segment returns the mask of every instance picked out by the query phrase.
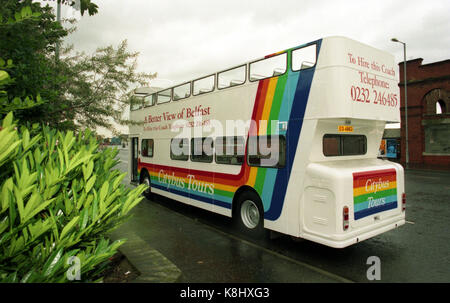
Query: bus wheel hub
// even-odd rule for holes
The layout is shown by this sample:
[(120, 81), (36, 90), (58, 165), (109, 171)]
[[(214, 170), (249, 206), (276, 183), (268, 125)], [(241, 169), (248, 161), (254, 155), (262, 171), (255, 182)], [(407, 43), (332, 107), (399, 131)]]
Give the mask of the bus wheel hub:
[(258, 208), (254, 202), (250, 200), (247, 200), (242, 203), (241, 210), (241, 215), (242, 221), (247, 228), (251, 229), (255, 228), (258, 224), (260, 220), (260, 214)]

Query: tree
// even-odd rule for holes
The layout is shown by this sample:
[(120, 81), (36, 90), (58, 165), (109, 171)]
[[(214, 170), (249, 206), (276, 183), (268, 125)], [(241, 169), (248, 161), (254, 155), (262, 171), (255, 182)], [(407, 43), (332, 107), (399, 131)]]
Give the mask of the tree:
[[(56, 88), (60, 77), (53, 68), (53, 56), (55, 44), (69, 33), (55, 19), (50, 7), (41, 7), (39, 3), (31, 3), (31, 0), (20, 1), (12, 0), (2, 0), (2, 5), (0, 11), (0, 57), (11, 64), (1, 64), (0, 68), (9, 75), (9, 81), (3, 83), (2, 102), (4, 109), (9, 101), (10, 105), (19, 99), (33, 99), (40, 95), (43, 100), (54, 100), (58, 95)], [(16, 115), (19, 119), (26, 121), (33, 115), (27, 112), (21, 112)]]
[(46, 109), (43, 114), (47, 122), (51, 125), (57, 126), (66, 123), (74, 122), (73, 127), (91, 127), (101, 126), (112, 129), (112, 121), (123, 124), (129, 122), (122, 117), (124, 111), (133, 101), (133, 91), (135, 87), (144, 85), (157, 74), (140, 73), (136, 71), (138, 53), (127, 51), (127, 42), (123, 41), (116, 47), (110, 46), (97, 49), (93, 55), (87, 55), (83, 53), (74, 53), (69, 49), (55, 68), (60, 68), (59, 73), (65, 76), (59, 86), (60, 96), (57, 103), (50, 102), (45, 105)]
[[(5, 115), (5, 109), (9, 107), (13, 111), (27, 112), (43, 105), (37, 97), (37, 104), (27, 97), (24, 101), (7, 91), (13, 85), (27, 85), (11, 78), (8, 71), (15, 71), (15, 63), (10, 59), (5, 60), (0, 57), (0, 117), (0, 170), (0, 282), (68, 282), (73, 278), (88, 282), (101, 279), (102, 273), (108, 264), (108, 260), (123, 242), (123, 239), (112, 243), (105, 238), (105, 233), (121, 224), (129, 215), (130, 210), (142, 200), (141, 194), (145, 189), (144, 185), (130, 190), (121, 183), (126, 174), (112, 169), (118, 162), (116, 158), (117, 152), (110, 149), (99, 151), (95, 135), (89, 129), (79, 133), (75, 137), (73, 132), (62, 132), (37, 124), (32, 124), (23, 120), (18, 125), (14, 120), (12, 112)], [(41, 16), (39, 12), (34, 13), (29, 6), (24, 6), (5, 21), (0, 20), (1, 26), (12, 26), (37, 21)], [(69, 275), (74, 259), (78, 260), (75, 274)], [(12, 102), (8, 103), (10, 97)]]
[[(138, 73), (136, 61), (138, 54), (128, 51), (126, 41), (115, 47), (111, 46), (100, 48), (91, 56), (81, 53), (76, 53), (70, 48), (61, 51), (61, 60), (54, 61), (55, 45), (71, 32), (65, 29), (56, 21), (53, 13), (49, 6), (41, 7), (39, 3), (33, 3), (29, 0), (20, 3), (14, 0), (6, 0), (5, 5), (2, 11), (3, 20), (8, 20), (29, 3), (34, 11), (41, 14), (33, 20), (27, 20), (19, 24), (0, 21), (0, 57), (12, 60), (13, 64), (4, 69), (14, 80), (4, 85), (9, 96), (6, 102), (13, 103), (13, 97), (19, 97), (23, 99), (39, 97), (43, 102), (28, 110), (15, 113), (16, 117), (21, 121), (44, 122), (55, 128), (63, 130), (100, 126), (112, 128), (112, 120), (122, 124), (131, 123), (122, 117), (123, 110), (133, 101), (132, 92), (135, 87), (144, 85), (157, 74)], [(61, 3), (73, 4), (73, 1), (62, 1)]]
[[(10, 98), (7, 91), (15, 82), (10, 76), (11, 75), (7, 72), (16, 69), (12, 59), (7, 59), (6, 61), (0, 57), (0, 117), (2, 117), (11, 111), (19, 111), (31, 108), (44, 103), (39, 94), (37, 96), (37, 101), (34, 101), (32, 96), (28, 96), (24, 99), (14, 95)], [(33, 12), (29, 6), (21, 7), (21, 10), (14, 13), (14, 18), (10, 16), (6, 22), (3, 22), (3, 16), (0, 15), (0, 27), (3, 27), (5, 24), (11, 27), (16, 24), (22, 24), (28, 21), (36, 21), (42, 15), (38, 12)]]

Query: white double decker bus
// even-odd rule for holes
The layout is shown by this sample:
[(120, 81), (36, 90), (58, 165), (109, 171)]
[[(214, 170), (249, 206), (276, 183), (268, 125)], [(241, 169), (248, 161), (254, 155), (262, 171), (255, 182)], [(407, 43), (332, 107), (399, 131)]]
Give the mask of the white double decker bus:
[(327, 37), (168, 88), (144, 88), (136, 91), (143, 101), (131, 106), (130, 119), (142, 124), (129, 127), (131, 145), (129, 174), (132, 182), (146, 183), (148, 187), (146, 194), (155, 193), (226, 216), (232, 216), (249, 233), (257, 234), (266, 229), (313, 241), (336, 248), (342, 248), (391, 230), (405, 223), (404, 171), (401, 165), (376, 158), (386, 123), (400, 121), (398, 77), (393, 55), (344, 37)]

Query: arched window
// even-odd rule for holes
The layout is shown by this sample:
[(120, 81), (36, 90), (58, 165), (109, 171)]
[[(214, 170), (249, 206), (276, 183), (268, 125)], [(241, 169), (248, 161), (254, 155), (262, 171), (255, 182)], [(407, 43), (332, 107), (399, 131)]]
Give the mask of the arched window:
[(436, 103), (436, 114), (442, 114), (447, 112), (446, 109), (446, 105), (444, 101), (440, 99)]
[(424, 96), (422, 100), (422, 104), (424, 105), (423, 112), (426, 115), (432, 115), (430, 116), (436, 115), (447, 114), (448, 110), (447, 106), (448, 106), (450, 98), (450, 92), (445, 89), (441, 88), (436, 88), (431, 90), (426, 94)]

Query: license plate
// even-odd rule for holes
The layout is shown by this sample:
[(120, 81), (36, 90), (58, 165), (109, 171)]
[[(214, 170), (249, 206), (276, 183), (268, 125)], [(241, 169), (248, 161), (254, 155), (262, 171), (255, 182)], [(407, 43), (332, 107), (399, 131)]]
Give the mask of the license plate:
[(353, 132), (353, 126), (347, 125), (339, 125), (338, 127), (338, 131), (341, 132)]

